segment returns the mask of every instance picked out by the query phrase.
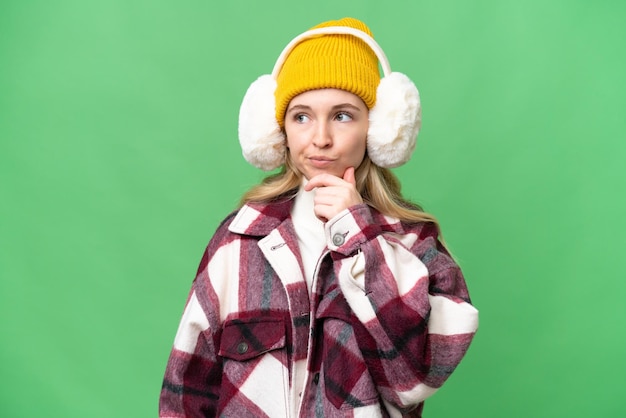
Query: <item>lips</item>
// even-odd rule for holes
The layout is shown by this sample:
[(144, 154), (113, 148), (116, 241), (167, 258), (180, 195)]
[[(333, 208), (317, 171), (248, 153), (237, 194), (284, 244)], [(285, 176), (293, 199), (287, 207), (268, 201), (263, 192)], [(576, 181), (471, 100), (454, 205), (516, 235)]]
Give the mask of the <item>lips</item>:
[(324, 156), (310, 156), (308, 158), (312, 165), (317, 168), (322, 168), (326, 167), (334, 162), (334, 159)]

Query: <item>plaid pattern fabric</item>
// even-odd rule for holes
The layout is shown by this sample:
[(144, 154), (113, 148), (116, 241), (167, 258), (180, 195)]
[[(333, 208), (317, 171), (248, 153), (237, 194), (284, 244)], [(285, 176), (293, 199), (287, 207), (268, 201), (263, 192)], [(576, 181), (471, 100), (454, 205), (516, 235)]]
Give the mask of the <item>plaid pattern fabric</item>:
[[(303, 274), (297, 241), (290, 218), (291, 200), (267, 205), (248, 205), (226, 219), (207, 247), (191, 290), (168, 363), (161, 393), (159, 410), (161, 417), (219, 416), (238, 417), (420, 417), (424, 400), (441, 386), (462, 359), (476, 331), (478, 313), (471, 304), (464, 279), (458, 267), (437, 240), (438, 232), (432, 224), (408, 225), (382, 215), (365, 205), (355, 206), (326, 224), (327, 252), (320, 261), (313, 291), (310, 297)], [(306, 383), (299, 394), (293, 382), (300, 378)]]

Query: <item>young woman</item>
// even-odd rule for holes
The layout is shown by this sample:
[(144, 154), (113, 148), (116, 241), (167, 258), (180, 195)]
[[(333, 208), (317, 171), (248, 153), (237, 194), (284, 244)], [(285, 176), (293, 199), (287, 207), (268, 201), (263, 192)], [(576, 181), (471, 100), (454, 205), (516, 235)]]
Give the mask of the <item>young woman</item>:
[[(389, 169), (409, 160), (420, 124), (419, 95), (412, 82), (403, 74), (393, 72), (366, 25), (354, 18), (323, 23), (295, 38), (282, 52), (272, 74), (261, 77), (251, 85), (241, 106), (239, 133), (245, 159), (262, 170), (281, 169), (243, 195), (241, 207), (223, 221), (208, 245), (191, 290), (168, 363), (160, 399), (160, 417), (421, 417), (424, 400), (441, 386), (464, 356), (477, 328), (478, 314), (470, 301), (463, 275), (440, 241), (437, 221), (401, 196), (399, 183)], [(380, 79), (378, 63), (383, 67), (384, 77)]]

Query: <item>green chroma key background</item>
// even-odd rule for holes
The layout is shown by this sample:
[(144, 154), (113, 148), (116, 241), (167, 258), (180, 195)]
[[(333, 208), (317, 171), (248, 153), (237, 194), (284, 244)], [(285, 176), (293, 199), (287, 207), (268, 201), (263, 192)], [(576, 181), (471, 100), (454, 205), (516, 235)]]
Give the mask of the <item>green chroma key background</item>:
[(397, 171), (405, 194), (439, 217), (446, 239), (462, 267), (481, 316), (480, 330), (466, 358), (445, 386), (425, 406), (425, 417), (625, 417), (626, 281), (624, 276), (626, 145), (626, 3), (621, 1), (544, 0), (510, 1), (227, 1), (81, 0), (31, 1), (3, 0), (0, 7), (0, 415), (6, 417), (155, 417), (162, 375), (191, 281), (205, 246), (221, 219), (234, 209), (241, 194), (264, 175), (243, 161), (237, 139), (237, 112), (246, 87), (259, 76), (270, 72), (282, 47), (297, 34), (322, 21), (351, 15), (367, 22), (395, 68), (416, 82), (423, 100), (423, 125), (414, 159)]

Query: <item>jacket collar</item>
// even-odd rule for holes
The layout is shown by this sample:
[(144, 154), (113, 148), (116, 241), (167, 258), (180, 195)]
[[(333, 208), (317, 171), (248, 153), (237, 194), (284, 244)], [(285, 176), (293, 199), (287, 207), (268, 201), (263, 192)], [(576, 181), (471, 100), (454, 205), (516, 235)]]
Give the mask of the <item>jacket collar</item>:
[(228, 228), (231, 232), (239, 234), (255, 236), (266, 236), (273, 230), (290, 217), (291, 209), (293, 205), (293, 199), (288, 198), (284, 198), (270, 203), (249, 203), (242, 206), (233, 219)]

